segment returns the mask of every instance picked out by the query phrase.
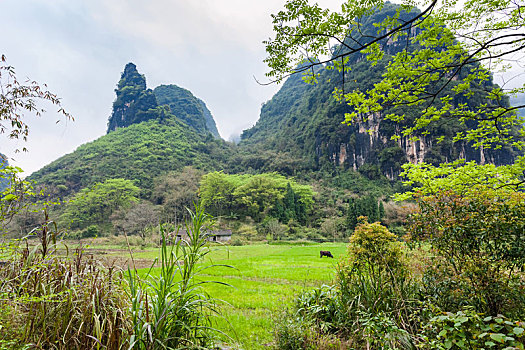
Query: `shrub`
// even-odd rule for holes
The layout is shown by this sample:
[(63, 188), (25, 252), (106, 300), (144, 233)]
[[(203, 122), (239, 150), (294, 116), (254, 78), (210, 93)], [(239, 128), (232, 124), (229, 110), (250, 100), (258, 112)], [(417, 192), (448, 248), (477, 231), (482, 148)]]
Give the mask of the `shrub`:
[(313, 334), (311, 325), (307, 323), (302, 322), (294, 317), (293, 318), (293, 313), (286, 312), (275, 320), (274, 335), (276, 341), (275, 348), (282, 350), (315, 350), (316, 348), (311, 340), (316, 338), (314, 334)]
[(233, 237), (229, 242), (231, 246), (243, 246), (247, 242), (240, 237)]
[(99, 229), (97, 225), (91, 225), (89, 226), (80, 232), (80, 238), (88, 238), (97, 237), (99, 233)]
[(434, 316), (424, 328), (423, 334), (421, 338), (423, 340), (419, 345), (420, 348), (428, 349), (427, 348), (444, 350), (453, 349), (523, 349), (525, 344), (525, 322), (516, 321), (512, 321), (501, 315), (497, 316), (485, 316), (472, 310), (472, 308), (466, 308), (455, 313), (447, 312)]
[[(367, 223), (362, 217), (360, 222), (350, 239), (347, 258), (341, 262), (337, 272), (337, 285), (342, 304), (349, 310), (349, 318), (353, 320), (353, 327), (363, 330), (363, 334), (369, 334), (362, 340), (368, 343), (372, 341), (382, 339), (395, 348), (396, 344), (409, 342), (406, 338), (407, 333), (414, 334), (417, 325), (412, 317), (419, 307), (418, 298), (419, 285), (411, 278), (405, 261), (401, 243), (396, 240), (396, 236), (385, 227), (378, 223)], [(384, 334), (386, 329), (391, 329), (390, 338)], [(383, 334), (375, 337), (374, 334)]]
[[(330, 286), (323, 286), (301, 294), (297, 299), (295, 306), (280, 326), (277, 342), (282, 349), (287, 349), (286, 344), (302, 344), (300, 348), (307, 348), (305, 344), (309, 346), (312, 332), (316, 334), (314, 338), (325, 339), (323, 347), (336, 344), (332, 337), (337, 337), (340, 346), (334, 348), (362, 348), (403, 349), (413, 347), (412, 335), (416, 335), (419, 324), (414, 315), (419, 313), (420, 304), (416, 298), (420, 287), (411, 279), (405, 262), (401, 243), (396, 241), (396, 236), (378, 223), (369, 224), (362, 218), (350, 240), (347, 256), (338, 265), (336, 285)], [(320, 348), (320, 342), (314, 348)]]
[(427, 291), (441, 308), (450, 311), (457, 311), (464, 305), (473, 305), (478, 312), (485, 312), (493, 316), (503, 313), (509, 316), (522, 316), (525, 311), (524, 281), (520, 269), (525, 265), (525, 209), (525, 194), (500, 190), (482, 189), (477, 188), (461, 194), (450, 191), (444, 191), (431, 196), (418, 196), (419, 211), (410, 218), (409, 232), (413, 240), (428, 241), (434, 250), (436, 256), (433, 263), (425, 273), (425, 284)]

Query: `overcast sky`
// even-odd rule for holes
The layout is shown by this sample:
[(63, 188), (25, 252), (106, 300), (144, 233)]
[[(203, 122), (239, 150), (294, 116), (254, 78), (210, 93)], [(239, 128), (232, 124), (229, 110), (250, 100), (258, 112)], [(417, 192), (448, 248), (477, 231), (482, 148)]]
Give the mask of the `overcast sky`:
[[(271, 98), (280, 86), (260, 86), (253, 78), (263, 80), (267, 68), (262, 61), (266, 57), (262, 41), (272, 36), (271, 14), (280, 11), (286, 0), (88, 0), (0, 0), (0, 54), (5, 54), (9, 64), (15, 67), (19, 79), (29, 78), (48, 85), (49, 89), (61, 97), (64, 106), (75, 118), (74, 122), (54, 122), (60, 119), (52, 107), (41, 118), (27, 117), (30, 128), (28, 143), (0, 138), (0, 151), (13, 159), (9, 162), (23, 168), (27, 175), (76, 148), (105, 134), (107, 122), (115, 96), (114, 90), (126, 63), (135, 62), (140, 73), (145, 74), (149, 88), (153, 88), (161, 84), (174, 84), (187, 89), (206, 103), (214, 117), (221, 136), (225, 139), (255, 124), (259, 115), (261, 104)], [(338, 0), (323, 0), (320, 5), (334, 6)], [(13, 149), (28, 147), (29, 152), (15, 154)]]

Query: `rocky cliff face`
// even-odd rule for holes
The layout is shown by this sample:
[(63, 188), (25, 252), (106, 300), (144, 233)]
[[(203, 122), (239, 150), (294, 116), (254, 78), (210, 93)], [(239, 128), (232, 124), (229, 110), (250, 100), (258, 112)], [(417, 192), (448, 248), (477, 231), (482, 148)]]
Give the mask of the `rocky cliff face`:
[[(366, 121), (349, 125), (342, 124), (346, 113), (351, 112), (350, 106), (335, 100), (332, 93), (335, 86), (342, 80), (337, 70), (320, 70), (319, 82), (315, 85), (306, 85), (299, 76), (291, 76), (275, 96), (262, 107), (260, 118), (256, 125), (243, 133), (240, 147), (272, 150), (277, 154), (288, 154), (290, 158), (303, 159), (307, 162), (310, 169), (342, 168), (364, 171), (373, 176), (381, 173), (391, 179), (396, 179), (401, 170), (401, 165), (407, 162), (415, 163), (426, 162), (437, 164), (461, 158), (482, 163), (508, 164), (514, 159), (514, 151), (508, 147), (497, 150), (475, 149), (465, 142), (453, 143), (453, 137), (457, 131), (465, 128), (456, 120), (444, 120), (432, 127), (427, 135), (418, 135), (417, 141), (401, 135), (401, 126), (383, 118), (383, 114), (377, 113), (367, 116)], [(372, 67), (366, 62), (357, 58), (350, 62), (352, 66), (345, 76), (346, 90), (371, 85), (380, 80), (383, 66)], [(414, 117), (419, 111), (411, 109), (406, 112), (407, 118)], [(438, 142), (439, 135), (444, 137), (443, 142)], [(401, 136), (397, 139), (392, 139), (394, 135)]]
[[(272, 150), (277, 154), (288, 154), (289, 158), (304, 159), (311, 169), (323, 169), (338, 168), (359, 170), (373, 175), (382, 174), (394, 180), (401, 172), (401, 165), (408, 162), (415, 163), (425, 162), (436, 164), (462, 158), (468, 161), (474, 160), (480, 163), (510, 164), (515, 156), (513, 149), (504, 146), (497, 150), (474, 149), (466, 142), (453, 142), (454, 137), (458, 131), (466, 131), (467, 127), (463, 125), (456, 119), (443, 119), (430, 125), (426, 129), (427, 133), (421, 133), (414, 139), (402, 136), (401, 130), (403, 126), (384, 119), (384, 115), (394, 112), (405, 115), (407, 124), (423, 112), (415, 107), (394, 107), (366, 116), (365, 121), (349, 125), (342, 124), (346, 113), (352, 112), (349, 106), (336, 100), (333, 96), (334, 87), (343, 88), (345, 92), (358, 89), (364, 92), (380, 81), (388, 63), (389, 56), (406, 47), (392, 40), (383, 44), (387, 46), (385, 58), (373, 66), (359, 54), (351, 55), (344, 73), (334, 69), (320, 68), (316, 85), (308, 85), (303, 82), (300, 75), (292, 75), (283, 85), (280, 91), (262, 107), (260, 118), (256, 125), (242, 134), (241, 147), (258, 147), (265, 150)], [(373, 24), (395, 14), (397, 5), (388, 4), (380, 11), (374, 13), (362, 22), (360, 29), (363, 35), (376, 33), (377, 29)], [(483, 99), (483, 92), (475, 90), (474, 96), (462, 102), (472, 106), (489, 101)], [(461, 83), (455, 80), (452, 85)], [(336, 48), (335, 53), (341, 53)], [(450, 93), (444, 90), (443, 94)]]
[(108, 133), (122, 127), (126, 127), (134, 124), (152, 119), (156, 119), (160, 115), (156, 98), (152, 90), (146, 88), (146, 80), (144, 76), (138, 73), (136, 66), (132, 63), (128, 63), (125, 67), (117, 87), (115, 90), (117, 97), (113, 104), (113, 110), (108, 122)]
[(415, 164), (425, 162), (436, 164), (447, 162), (457, 159), (473, 160), (481, 164), (489, 163), (498, 164), (510, 164), (515, 156), (511, 149), (495, 150), (488, 150), (481, 148), (473, 148), (465, 142), (453, 144), (449, 140), (445, 140), (443, 144), (438, 143), (435, 137), (429, 136), (420, 136), (416, 141), (404, 136), (392, 142), (390, 136), (381, 132), (382, 115), (378, 112), (368, 118), (367, 123), (358, 123), (354, 126), (349, 126), (346, 134), (341, 137), (336, 144), (330, 139), (323, 140), (323, 135), (319, 135), (316, 147), (316, 154), (317, 162), (321, 164), (324, 157), (328, 157), (330, 163), (337, 167), (350, 168), (357, 171), (364, 165), (374, 165), (388, 178), (395, 181), (401, 170), (400, 166), (407, 162)]
[(220, 138), (213, 116), (203, 101), (197, 98), (189, 91), (174, 85), (161, 85), (152, 90), (147, 88), (145, 76), (139, 73), (134, 63), (127, 63), (115, 90), (117, 97), (113, 104), (113, 110), (108, 122), (108, 133), (117, 129), (150, 120), (155, 119), (161, 120), (170, 114), (174, 116), (197, 132), (206, 135), (210, 133), (216, 138)]

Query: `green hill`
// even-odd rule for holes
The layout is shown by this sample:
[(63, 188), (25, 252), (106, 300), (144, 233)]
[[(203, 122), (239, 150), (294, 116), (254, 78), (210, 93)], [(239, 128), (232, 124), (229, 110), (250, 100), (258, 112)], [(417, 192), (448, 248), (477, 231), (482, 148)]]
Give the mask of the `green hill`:
[(154, 94), (159, 105), (167, 105), (170, 109), (171, 113), (191, 127), (196, 131), (200, 133), (205, 133), (210, 132), (215, 138), (220, 138), (214, 119), (210, 112), (203, 101), (197, 98), (189, 91), (174, 85), (160, 85), (153, 90)]
[(120, 128), (96, 140), (78, 147), (75, 151), (60, 158), (31, 175), (29, 179), (50, 187), (62, 188), (62, 195), (70, 194), (92, 184), (113, 178), (122, 178), (132, 180), (143, 190), (143, 196), (147, 195), (152, 187), (154, 178), (167, 172), (181, 169), (185, 166), (191, 165), (199, 169), (210, 170), (223, 170), (227, 161), (232, 155), (233, 150), (232, 146), (221, 140), (195, 132), (186, 125), (173, 116), (168, 115), (162, 120), (151, 120), (131, 125), (125, 128)]
[(139, 73), (134, 63), (127, 63), (115, 90), (117, 97), (113, 104), (113, 110), (108, 122), (107, 134), (119, 128), (127, 127), (134, 124), (154, 119), (162, 120), (168, 114), (174, 115), (197, 132), (205, 135), (210, 132), (215, 138), (220, 138), (214, 119), (204, 102), (196, 97), (189, 91), (174, 85), (162, 85), (152, 90), (147, 88), (145, 76)]
[[(460, 158), (498, 164), (506, 164), (511, 162), (514, 156), (513, 150), (504, 147), (500, 150), (483, 150), (475, 149), (463, 142), (454, 143), (452, 139), (458, 130), (466, 130), (457, 120), (445, 119), (428, 130), (428, 134), (419, 134), (419, 141), (412, 141), (407, 137), (402, 136), (395, 142), (391, 136), (400, 134), (400, 127), (391, 121), (385, 120), (383, 116), (392, 112), (394, 108), (386, 108), (382, 112), (367, 116), (366, 122), (352, 124), (351, 126), (342, 124), (346, 113), (352, 112), (349, 106), (336, 100), (333, 95), (334, 87), (342, 88), (346, 91), (351, 91), (358, 87), (363, 91), (379, 82), (387, 64), (392, 56), (387, 54), (379, 64), (372, 66), (361, 54), (352, 55), (343, 74), (329, 66), (318, 67), (317, 85), (307, 85), (300, 74), (290, 76), (276, 95), (262, 107), (260, 117), (255, 126), (243, 132), (239, 146), (246, 152), (250, 149), (258, 149), (274, 153), (278, 157), (293, 159), (301, 159), (306, 171), (342, 169), (351, 169), (358, 170), (372, 178), (378, 178), (382, 174), (393, 180), (397, 178), (402, 163), (426, 161), (435, 164)], [(364, 36), (368, 31), (377, 31), (373, 24), (395, 14), (396, 5), (388, 4), (383, 9), (370, 16), (370, 20), (363, 20), (361, 30)], [(468, 101), (462, 101), (473, 107), (482, 103), (491, 103), (489, 99), (483, 97), (483, 90), (481, 86)], [(422, 113), (421, 109), (411, 108), (403, 111), (407, 122)], [(391, 55), (399, 49), (398, 44), (385, 42)], [(441, 94), (446, 94), (454, 86), (450, 86)], [(438, 142), (438, 136), (444, 136), (444, 141)], [(282, 170), (276, 167), (268, 170)], [(458, 80), (451, 85), (462, 83)]]
[[(220, 140), (214, 120), (206, 105), (189, 91), (174, 85), (160, 85), (153, 90), (147, 89), (145, 77), (138, 72), (134, 63), (127, 64), (115, 91), (117, 96), (108, 124), (108, 134), (95, 141), (81, 146), (74, 152), (59, 159), (29, 177), (47, 186), (59, 186), (67, 194), (75, 192), (91, 184), (112, 178), (132, 179), (146, 194), (151, 190), (154, 178), (167, 172), (180, 169), (188, 164), (204, 170), (225, 170), (229, 173), (257, 173), (277, 171), (285, 175), (299, 176), (304, 179), (319, 178), (332, 181), (337, 173), (355, 177), (350, 170), (358, 171), (369, 179), (396, 180), (403, 163), (426, 161), (435, 164), (460, 158), (498, 164), (511, 163), (515, 152), (507, 147), (497, 150), (478, 150), (463, 142), (453, 143), (453, 136), (464, 127), (452, 119), (444, 119), (415, 141), (403, 136), (394, 141), (391, 137), (399, 134), (400, 126), (382, 117), (393, 109), (367, 116), (367, 121), (348, 125), (342, 124), (346, 113), (352, 111), (347, 104), (338, 102), (333, 95), (334, 88), (343, 86), (348, 92), (359, 86), (362, 91), (379, 81), (391, 56), (387, 55), (374, 67), (360, 55), (352, 55), (344, 74), (328, 66), (318, 68), (318, 84), (307, 85), (300, 74), (290, 76), (275, 96), (262, 107), (260, 117), (255, 126), (243, 132), (240, 144), (236, 147)], [(363, 22), (362, 33), (375, 29), (372, 22), (380, 21), (395, 12), (396, 5), (389, 4)], [(487, 102), (480, 88), (466, 103), (473, 106)], [(403, 111), (408, 122), (422, 111), (413, 108)], [(385, 42), (391, 54), (399, 49), (395, 43)], [(349, 189), (344, 180), (339, 187)], [(443, 142), (438, 142), (439, 136), (444, 136)]]
[(170, 171), (175, 171), (189, 165), (205, 170), (222, 170), (233, 157), (234, 147), (221, 139), (212, 116), (203, 101), (197, 98), (190, 92), (175, 85), (162, 85), (153, 90), (147, 89), (145, 76), (139, 73), (133, 63), (128, 63), (125, 67), (115, 91), (117, 97), (113, 104), (113, 112), (109, 118), (107, 134), (92, 142), (80, 146), (75, 151), (60, 158), (31, 175), (29, 179), (47, 187), (51, 192), (63, 196), (67, 196), (95, 183), (102, 182), (108, 179), (121, 178), (131, 180), (142, 189), (142, 197), (147, 197), (153, 186), (153, 179)]

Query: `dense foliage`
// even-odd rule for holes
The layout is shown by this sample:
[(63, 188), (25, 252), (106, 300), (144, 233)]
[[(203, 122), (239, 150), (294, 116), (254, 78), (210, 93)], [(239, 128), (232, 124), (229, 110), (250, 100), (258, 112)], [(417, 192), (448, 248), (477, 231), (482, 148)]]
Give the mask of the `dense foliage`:
[[(435, 164), (460, 158), (498, 164), (507, 164), (513, 161), (515, 154), (509, 145), (499, 144), (500, 150), (471, 149), (472, 142), (453, 138), (458, 133), (468, 134), (475, 125), (452, 118), (446, 118), (429, 124), (423, 129), (414, 130), (413, 135), (401, 132), (428, 111), (441, 106), (439, 99), (429, 105), (399, 106), (390, 105), (359, 114), (360, 118), (351, 123), (341, 124), (345, 116), (355, 112), (357, 107), (346, 104), (334, 91), (342, 87), (341, 94), (356, 91), (368, 91), (381, 82), (383, 75), (392, 70), (393, 58), (402, 48), (386, 39), (382, 42), (385, 53), (377, 62), (366, 59), (364, 52), (346, 56), (343, 69), (338, 59), (322, 65), (315, 60), (301, 63), (287, 72), (314, 73), (316, 84), (308, 85), (300, 74), (288, 75), (280, 91), (262, 107), (260, 119), (254, 127), (245, 131), (239, 144), (263, 150), (272, 150), (281, 157), (290, 154), (290, 158), (299, 159), (311, 169), (331, 169), (338, 166), (347, 169), (357, 169), (371, 179), (376, 179), (384, 175), (394, 180), (401, 171), (401, 165), (407, 162), (414, 163), (424, 161)], [(376, 35), (378, 28), (374, 25), (395, 17), (400, 7), (388, 3), (360, 16), (353, 29), (363, 37)], [(304, 1), (290, 1), (288, 17), (283, 12), (276, 16), (275, 21), (283, 24), (295, 15), (299, 19), (310, 15), (312, 22), (321, 21)], [(270, 66), (277, 72), (279, 63), (286, 62), (286, 55), (294, 56), (293, 40), (287, 43), (286, 34), (282, 33), (282, 38), (278, 33), (275, 42), (276, 48), (290, 47), (290, 51), (274, 53), (272, 43), (268, 43), (269, 61), (277, 66)], [(497, 88), (489, 81), (482, 86), (474, 85), (470, 87), (469, 97), (460, 100), (466, 110), (493, 101), (484, 93), (484, 88)], [(463, 74), (441, 90), (442, 95), (453, 94), (467, 74)], [(331, 49), (334, 58), (346, 50), (342, 45)], [(397, 15), (403, 20), (410, 18), (414, 12), (401, 12)], [(418, 45), (411, 45), (405, 49), (410, 54), (419, 50)], [(403, 119), (392, 120), (386, 117), (392, 114), (403, 115)], [(508, 105), (508, 98), (502, 97), (501, 105)], [(314, 25), (306, 20), (304, 26)], [(303, 67), (312, 67), (307, 72)], [(321, 29), (314, 27), (313, 32)]]
[(306, 215), (312, 207), (314, 193), (310, 185), (299, 185), (294, 180), (275, 173), (254, 175), (230, 175), (220, 172), (212, 172), (202, 177), (200, 188), (200, 197), (204, 206), (212, 213), (216, 215), (236, 215), (244, 217), (249, 216), (258, 223), (268, 215), (287, 223), (290, 219), (294, 219), (305, 224), (307, 219)]
[(347, 212), (346, 223), (349, 229), (354, 230), (358, 223), (359, 217), (363, 216), (368, 218), (372, 222), (377, 222), (384, 218), (385, 212), (384, 206), (382, 201), (378, 201), (373, 195), (369, 195), (361, 198), (351, 198), (349, 203)]
[(221, 140), (210, 138), (196, 133), (180, 122), (174, 117), (167, 117), (162, 121), (154, 120), (132, 125), (126, 128), (121, 128), (92, 142), (82, 145), (74, 152), (62, 157), (34, 173), (29, 179), (34, 179), (50, 188), (62, 185), (67, 187), (60, 193), (64, 195), (74, 193), (87, 186), (113, 178), (122, 178), (134, 181), (136, 185), (143, 190), (142, 196), (149, 196), (154, 185), (153, 179), (170, 171), (179, 170), (188, 165), (192, 165), (198, 169), (217, 170), (224, 169), (226, 162), (233, 152), (232, 146)]
[(337, 282), (332, 286), (324, 286), (302, 293), (297, 299), (296, 303), (285, 318), (281, 319), (276, 328), (277, 344), (279, 349), (312, 349), (338, 347), (342, 348), (367, 349), (373, 348), (394, 349), (409, 348), (412, 344), (410, 337), (416, 324), (412, 314), (418, 310), (417, 295), (417, 286), (413, 283), (406, 264), (401, 244), (396, 241), (396, 236), (378, 223), (370, 224), (363, 220), (357, 227), (350, 239), (347, 256), (342, 260), (337, 269)]
[(91, 188), (85, 188), (80, 191), (67, 203), (65, 212), (62, 219), (73, 229), (83, 229), (91, 225), (101, 225), (108, 224), (109, 217), (118, 210), (131, 207), (132, 203), (137, 201), (137, 197), (139, 193), (139, 188), (134, 185), (130, 180), (118, 179), (112, 179), (96, 184)]
[(77, 349), (96, 348), (101, 345), (106, 349), (120, 349), (122, 344), (126, 342), (125, 333), (128, 323), (124, 312), (126, 305), (121, 284), (122, 276), (112, 268), (105, 269), (92, 259), (86, 259), (80, 249), (70, 253), (65, 256), (57, 251), (58, 237), (51, 221), (47, 221), (37, 233), (40, 237), (41, 243), (34, 248), (1, 244), (0, 249), (4, 264), (0, 272), (0, 349), (25, 349), (30, 348)]
[(197, 132), (203, 134), (207, 134), (209, 131), (215, 138), (220, 138), (214, 119), (210, 112), (203, 101), (197, 98), (189, 91), (174, 85), (160, 85), (153, 90), (159, 105), (168, 105), (170, 112)]
[(437, 257), (425, 276), (429, 294), (433, 295), (440, 306), (449, 311), (457, 311), (462, 305), (473, 305), (478, 312), (484, 312), (491, 315), (505, 314), (509, 316), (523, 317), (525, 313), (525, 282), (521, 274), (525, 261), (525, 210), (523, 194), (510, 191), (498, 191), (476, 187), (467, 193), (459, 194), (452, 191), (441, 192), (430, 196), (418, 197), (419, 211), (411, 217), (409, 230), (413, 239), (430, 243), (437, 253)]

